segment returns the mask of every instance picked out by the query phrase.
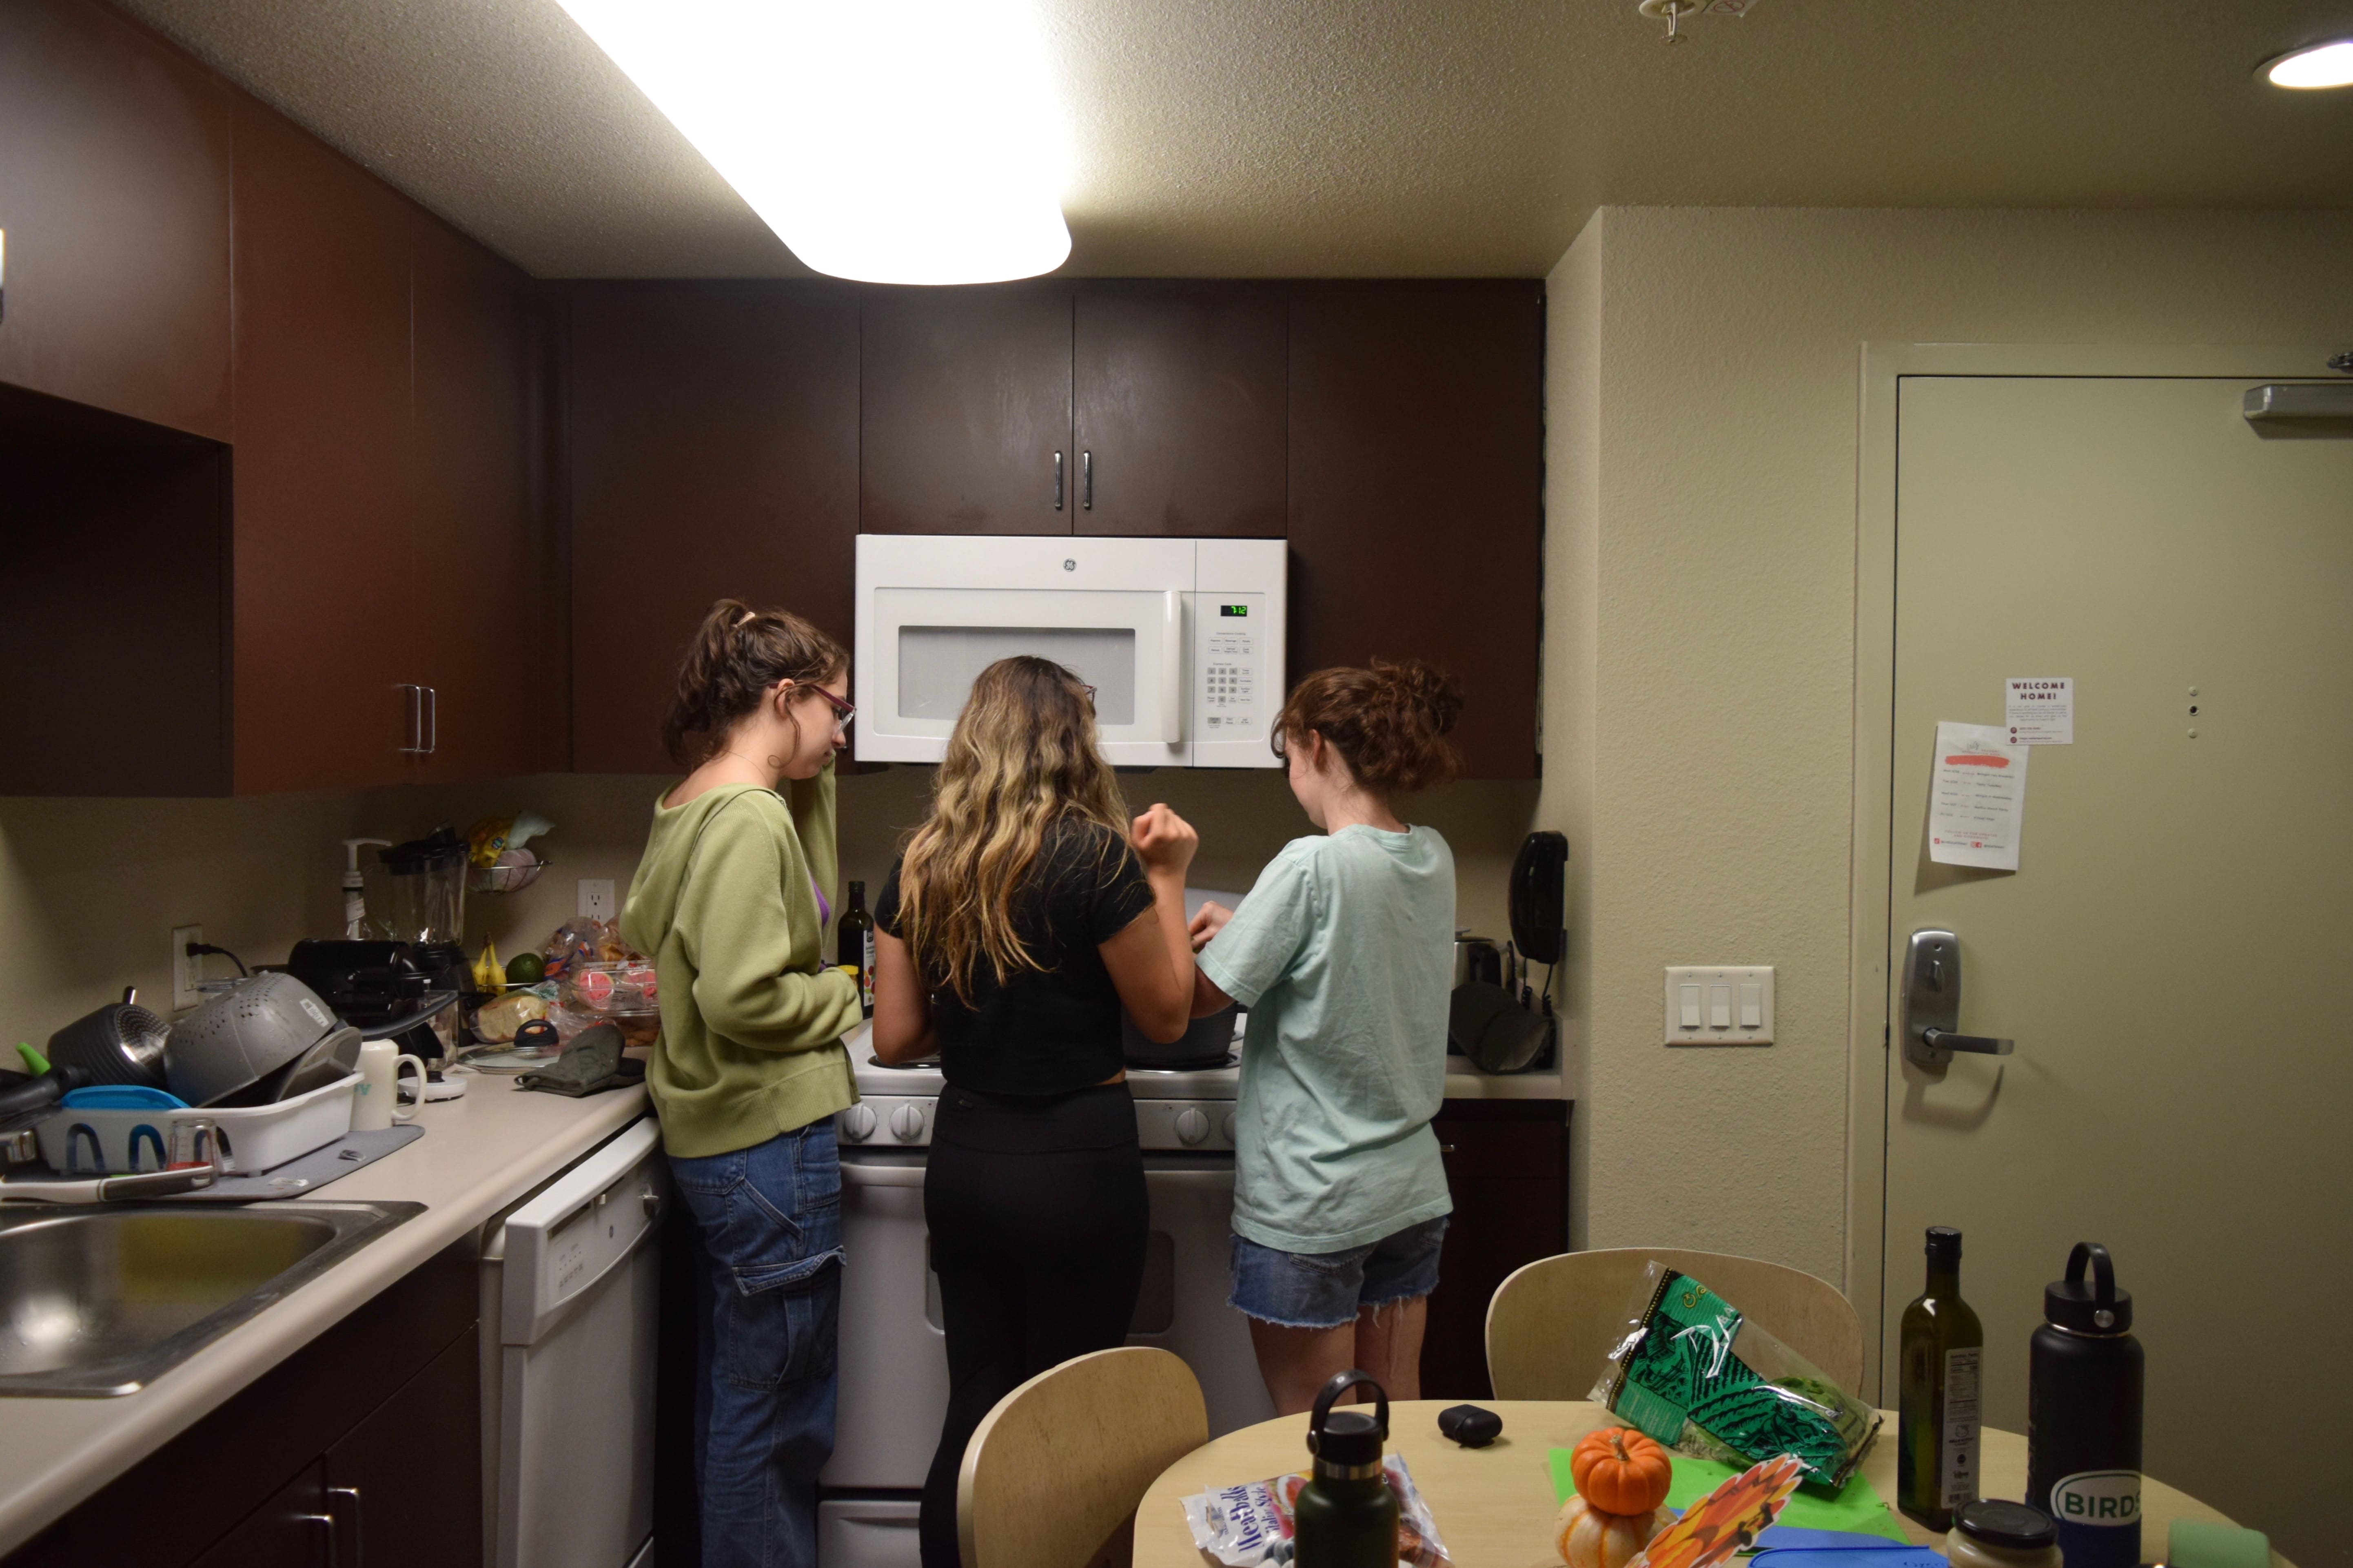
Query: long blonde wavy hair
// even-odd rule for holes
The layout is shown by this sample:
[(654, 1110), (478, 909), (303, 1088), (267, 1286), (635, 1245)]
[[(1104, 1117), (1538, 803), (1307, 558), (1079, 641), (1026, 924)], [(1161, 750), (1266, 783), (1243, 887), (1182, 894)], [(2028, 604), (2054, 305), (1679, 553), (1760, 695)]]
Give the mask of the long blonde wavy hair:
[(1043, 969), (1014, 927), (1014, 900), (1054, 824), (1065, 821), (1100, 825), (1124, 845), (1129, 819), (1113, 773), (1100, 755), (1092, 701), (1086, 688), (1064, 667), (1039, 657), (1020, 656), (997, 661), (980, 673), (952, 732), (936, 774), (930, 816), (908, 839), (900, 873), (899, 924), (920, 972), (969, 1004), (974, 979), (986, 961), (1000, 984), (1017, 971)]

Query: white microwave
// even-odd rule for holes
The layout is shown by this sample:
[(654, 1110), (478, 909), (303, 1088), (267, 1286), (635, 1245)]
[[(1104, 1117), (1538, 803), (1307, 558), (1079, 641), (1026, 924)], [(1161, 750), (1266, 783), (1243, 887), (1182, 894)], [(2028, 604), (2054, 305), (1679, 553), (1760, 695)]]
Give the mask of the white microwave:
[(1028, 653), (1057, 661), (1092, 687), (1103, 756), (1116, 766), (1275, 767), (1269, 728), (1285, 696), (1286, 542), (1281, 540), (860, 534), (857, 541), (854, 752), (859, 760), (936, 763), (978, 672), (999, 658)]

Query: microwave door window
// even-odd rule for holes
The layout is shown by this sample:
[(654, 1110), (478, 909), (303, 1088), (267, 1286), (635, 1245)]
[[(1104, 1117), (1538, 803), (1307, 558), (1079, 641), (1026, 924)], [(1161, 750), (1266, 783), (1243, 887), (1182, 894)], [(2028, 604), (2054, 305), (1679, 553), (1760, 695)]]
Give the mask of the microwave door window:
[(1101, 726), (1127, 726), (1135, 723), (1137, 635), (1134, 627), (1018, 627), (908, 625), (898, 628), (898, 714), (904, 719), (953, 722), (960, 713), (979, 672), (1001, 658), (1021, 655), (1042, 657), (1069, 668), (1081, 682), (1095, 687), (1096, 720)]

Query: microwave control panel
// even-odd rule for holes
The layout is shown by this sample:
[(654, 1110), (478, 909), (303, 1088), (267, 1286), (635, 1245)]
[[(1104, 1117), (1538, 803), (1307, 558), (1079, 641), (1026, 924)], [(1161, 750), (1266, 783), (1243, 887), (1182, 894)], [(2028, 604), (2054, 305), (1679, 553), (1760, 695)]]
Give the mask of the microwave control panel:
[(1194, 595), (1194, 735), (1199, 741), (1246, 740), (1261, 732), (1261, 700), (1267, 633), (1263, 595), (1244, 594), (1223, 596), (1206, 592)]

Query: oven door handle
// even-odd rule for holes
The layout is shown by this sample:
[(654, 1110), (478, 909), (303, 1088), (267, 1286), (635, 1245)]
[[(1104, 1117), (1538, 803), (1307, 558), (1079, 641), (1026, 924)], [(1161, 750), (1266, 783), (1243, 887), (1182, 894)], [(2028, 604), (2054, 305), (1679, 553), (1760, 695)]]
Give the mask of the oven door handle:
[(1184, 675), (1187, 667), (1183, 640), (1183, 594), (1176, 589), (1163, 591), (1162, 650), (1160, 693), (1160, 741), (1172, 749), (1182, 747), (1185, 730), (1183, 710), (1185, 691)]

